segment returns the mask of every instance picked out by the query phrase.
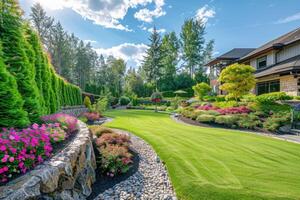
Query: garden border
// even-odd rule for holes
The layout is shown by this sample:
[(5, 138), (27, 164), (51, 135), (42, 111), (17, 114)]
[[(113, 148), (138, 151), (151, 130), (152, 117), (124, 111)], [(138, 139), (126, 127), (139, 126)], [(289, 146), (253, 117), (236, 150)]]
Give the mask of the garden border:
[(297, 138), (290, 137), (294, 135), (277, 135), (270, 133), (268, 135), (268, 133), (251, 130), (245, 130), (235, 129), (223, 127), (215, 127), (210, 125), (204, 126), (201, 125), (201, 123), (196, 124), (192, 124), (184, 121), (177, 117), (182, 115), (171, 114), (173, 115), (170, 115), (171, 119), (178, 123), (179, 123), (192, 126), (197, 126), (205, 128), (213, 128), (229, 130), (238, 131), (251, 134), (259, 135), (276, 139), (280, 140), (294, 143), (299, 144), (300, 144), (300, 136), (293, 136)]
[(49, 160), (38, 166), (31, 171), (9, 182), (5, 185), (0, 187), (0, 199), (8, 199), (12, 200), (25, 199), (37, 199), (41, 197), (48, 199), (85, 199), (90, 195), (92, 182), (95, 182), (95, 177), (96, 161), (92, 142), (93, 138), (86, 125), (82, 122), (78, 120), (78, 126), (79, 128), (78, 133), (74, 139), (62, 151), (58, 153)]

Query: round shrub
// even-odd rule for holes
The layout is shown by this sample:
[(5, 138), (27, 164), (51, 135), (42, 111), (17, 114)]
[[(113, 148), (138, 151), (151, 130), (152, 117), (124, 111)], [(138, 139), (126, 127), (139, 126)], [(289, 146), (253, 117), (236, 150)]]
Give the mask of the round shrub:
[(240, 117), (238, 121), (237, 122), (238, 126), (242, 128), (251, 129), (255, 129), (256, 127), (260, 127), (262, 124), (259, 118), (259, 117), (254, 114), (248, 114), (246, 115), (240, 115)]
[(119, 100), (119, 104), (123, 106), (126, 105), (128, 105), (130, 103), (130, 99), (129, 98), (125, 96), (121, 96)]
[(90, 96), (85, 96), (84, 100), (84, 104), (86, 108), (90, 109), (91, 107), (91, 101), (89, 97)]
[(214, 122), (214, 121), (216, 117), (217, 116), (207, 114), (203, 114), (201, 115), (200, 115), (195, 119), (199, 122), (204, 122), (209, 123)]

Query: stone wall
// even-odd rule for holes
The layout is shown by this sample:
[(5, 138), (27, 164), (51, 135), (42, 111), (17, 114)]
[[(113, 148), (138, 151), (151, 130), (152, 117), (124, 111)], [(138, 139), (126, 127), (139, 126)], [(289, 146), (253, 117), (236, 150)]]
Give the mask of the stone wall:
[(0, 199), (14, 200), (27, 199), (45, 199), (78, 200), (85, 199), (90, 195), (92, 182), (95, 182), (95, 171), (96, 165), (95, 156), (92, 143), (92, 136), (84, 123), (80, 122), (78, 123), (80, 130), (75, 139), (59, 153), (46, 162), (38, 166), (33, 170), (26, 174), (8, 183), (7, 185), (0, 187)]
[(77, 116), (79, 116), (81, 113), (86, 112), (89, 110), (84, 106), (73, 106), (71, 107), (65, 107), (61, 109), (58, 113), (63, 113), (72, 115)]

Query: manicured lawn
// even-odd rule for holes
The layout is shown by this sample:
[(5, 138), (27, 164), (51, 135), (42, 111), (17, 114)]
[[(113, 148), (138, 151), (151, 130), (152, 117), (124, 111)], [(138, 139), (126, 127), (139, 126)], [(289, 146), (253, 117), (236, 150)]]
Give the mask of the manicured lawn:
[(176, 192), (179, 199), (224, 199), (228, 200), (239, 199), (300, 199), (300, 144), (296, 144), (278, 140), (262, 136), (235, 131), (221, 129), (205, 128), (198, 127), (176, 123), (166, 114), (161, 114), (150, 111), (122, 110), (118, 111), (110, 111), (105, 114), (116, 118), (115, 120), (105, 126), (123, 129), (130, 131), (144, 139), (151, 144), (166, 164), (173, 184)]

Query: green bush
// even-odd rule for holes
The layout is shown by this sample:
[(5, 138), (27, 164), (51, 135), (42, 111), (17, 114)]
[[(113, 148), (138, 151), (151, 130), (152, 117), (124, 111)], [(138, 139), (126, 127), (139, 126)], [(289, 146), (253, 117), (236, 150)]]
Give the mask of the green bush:
[(266, 120), (263, 124), (263, 128), (265, 129), (273, 132), (277, 130), (282, 126), (290, 123), (291, 117), (291, 116), (290, 112), (280, 112), (273, 115), (272, 115), (266, 119)]
[(215, 119), (215, 122), (219, 124), (221, 124), (231, 128), (235, 128), (236, 126), (236, 124), (239, 119), (239, 115), (219, 115), (221, 116), (217, 116)]
[(209, 123), (214, 122), (214, 121), (216, 117), (215, 115), (203, 114), (199, 115), (198, 115), (196, 119), (196, 121), (200, 122), (204, 122)]
[(241, 101), (244, 102), (254, 102), (256, 99), (256, 95), (252, 94), (249, 94), (242, 96)]
[(226, 101), (222, 102), (215, 102), (214, 101), (213, 106), (221, 108), (222, 108), (238, 107), (239, 105), (240, 104), (236, 101)]
[(257, 101), (261, 103), (274, 103), (275, 101), (284, 100), (290, 100), (294, 98), (288, 95), (284, 92), (271, 92), (273, 93), (268, 93), (260, 95), (256, 97), (256, 101)]
[(90, 110), (92, 106), (91, 104), (91, 100), (90, 100), (89, 96), (85, 96), (84, 101), (84, 103), (85, 107), (89, 109)]
[(215, 97), (217, 102), (227, 101), (226, 100), (225, 95), (218, 95)]
[(123, 106), (126, 105), (128, 105), (130, 103), (130, 99), (129, 98), (125, 96), (121, 96), (119, 100), (119, 104)]
[(21, 96), (17, 89), (17, 84), (14, 78), (6, 69), (6, 67), (2, 61), (1, 46), (0, 47), (0, 109), (0, 127), (24, 127), (29, 124), (29, 120), (27, 114), (28, 113), (23, 110), (23, 101)]
[(267, 116), (273, 113), (286, 112), (290, 112), (291, 107), (289, 105), (285, 104), (281, 104), (273, 102), (267, 103), (254, 102), (247, 105), (251, 110), (255, 111), (262, 112)]
[(204, 96), (208, 95), (208, 94), (211, 90), (211, 88), (207, 83), (203, 82), (201, 82), (191, 88), (194, 90), (194, 94), (201, 100), (202, 100)]
[(250, 113), (251, 114), (244, 115), (240, 115), (240, 117), (237, 122), (237, 125), (242, 128), (253, 129), (257, 127), (260, 127), (262, 124), (262, 122), (261, 122), (259, 117), (254, 114)]
[(203, 99), (205, 101), (212, 102), (216, 101), (216, 96), (204, 96)]

